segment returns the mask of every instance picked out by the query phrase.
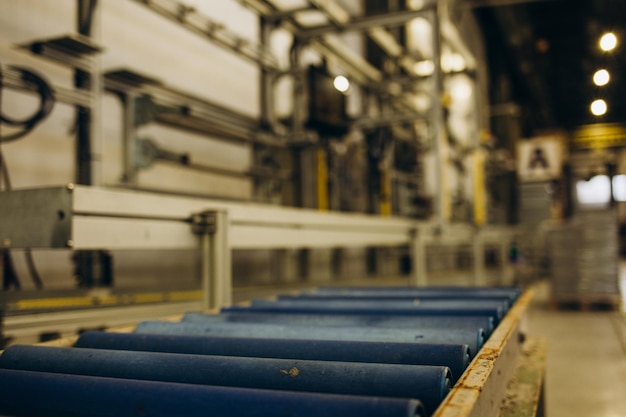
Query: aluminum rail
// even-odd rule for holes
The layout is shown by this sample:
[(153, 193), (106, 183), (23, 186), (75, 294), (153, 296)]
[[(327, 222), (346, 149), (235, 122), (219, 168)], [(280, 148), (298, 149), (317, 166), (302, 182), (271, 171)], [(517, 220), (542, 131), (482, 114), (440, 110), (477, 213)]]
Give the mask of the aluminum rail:
[(407, 245), (411, 242), (415, 225), (412, 221), (400, 219), (387, 219), (373, 216), (339, 213), (322, 213), (317, 211), (251, 204), (239, 204), (207, 199), (176, 197), (144, 193), (71, 185), (64, 187), (3, 192), (0, 198), (0, 236), (0, 241), (5, 248), (27, 247), (31, 248), (116, 249), (200, 249), (202, 263), (201, 274), (205, 309), (230, 304), (232, 299), (231, 251), (238, 249), (264, 249), (357, 246), (394, 246)]
[[(247, 249), (321, 248), (379, 246), (408, 246), (414, 267), (410, 280), (412, 285), (427, 285), (426, 246), (433, 243), (472, 244), (475, 248), (475, 257), (482, 260), (485, 242), (501, 242), (503, 252), (507, 235), (500, 230), (490, 233), (466, 224), (453, 224), (437, 227), (434, 223), (353, 213), (328, 213), (311, 210), (247, 203), (226, 202), (221, 200), (173, 196), (143, 192), (72, 185), (64, 187), (16, 190), (0, 194), (0, 243), (6, 248), (57, 248), (122, 250), (145, 249), (200, 249), (203, 261), (202, 273), (205, 293), (210, 293), (213, 298), (206, 307), (229, 304), (232, 296), (231, 250)], [(484, 262), (474, 262), (477, 284), (484, 273)]]
[(213, 103), (199, 97), (164, 86), (157, 81), (132, 83), (133, 76), (141, 77), (141, 75), (126, 70), (121, 73), (117, 72), (105, 74), (105, 90), (124, 96), (131, 94), (135, 96), (148, 95), (158, 107), (171, 110), (155, 114), (155, 120), (160, 123), (174, 125), (178, 127), (204, 132), (210, 132), (224, 135), (229, 138), (247, 142), (256, 142), (276, 146), (282, 146), (283, 141), (271, 133), (262, 131), (259, 121), (249, 116)]

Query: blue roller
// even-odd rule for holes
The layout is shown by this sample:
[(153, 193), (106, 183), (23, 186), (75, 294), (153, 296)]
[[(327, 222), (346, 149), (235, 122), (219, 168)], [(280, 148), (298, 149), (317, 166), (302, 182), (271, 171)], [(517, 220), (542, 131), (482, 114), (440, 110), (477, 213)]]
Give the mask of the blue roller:
[(469, 348), (465, 345), (444, 345), (368, 342), (356, 342), (317, 340), (264, 339), (217, 337), (169, 336), (148, 334), (93, 332), (86, 332), (80, 336), (74, 346), (89, 348), (163, 352), (208, 355), (242, 356), (274, 358), (354, 362), (417, 365), (444, 365), (451, 369), (454, 383), (464, 371), (469, 363), (470, 357)]
[(0, 369), (0, 415), (22, 417), (194, 417), (202, 416), (219, 417), (243, 416), (254, 417), (290, 416), (295, 417), (344, 417), (348, 416), (371, 417), (418, 417), (424, 415), (418, 400), (291, 392), (208, 386), (71, 375)]
[(184, 314), (183, 321), (214, 323), (221, 322), (228, 323), (232, 322), (288, 324), (292, 325), (355, 326), (413, 329), (431, 328), (456, 330), (457, 329), (484, 329), (486, 337), (490, 335), (494, 326), (492, 318), (487, 316), (398, 316), (372, 315), (356, 315), (302, 314), (276, 314), (260, 312), (248, 313), (233, 313), (207, 314), (192, 312)]
[(460, 315), (475, 316), (489, 316), (493, 318), (495, 325), (499, 323), (504, 313), (504, 306), (502, 302), (484, 301), (475, 302), (467, 301), (461, 302), (439, 301), (423, 301), (415, 304), (409, 301), (351, 301), (327, 300), (275, 301), (255, 300), (248, 306), (233, 306), (221, 309), (225, 312), (252, 312), (259, 311), (276, 313), (325, 314), (356, 314), (363, 315), (372, 314), (383, 315), (456, 316)]
[(305, 292), (308, 293), (351, 294), (361, 293), (370, 294), (409, 294), (418, 297), (427, 295), (449, 297), (465, 297), (469, 298), (483, 295), (488, 296), (500, 296), (508, 298), (511, 301), (515, 301), (521, 294), (521, 289), (517, 287), (464, 287), (452, 286), (444, 287), (440, 286), (418, 287), (389, 287), (321, 287)]
[(434, 411), (451, 388), (450, 369), (440, 366), (400, 365), (260, 358), (197, 355), (131, 351), (65, 348), (21, 345), (14, 345), (5, 350), (0, 357), (0, 368), (9, 369), (45, 372), (193, 384), (325, 393), (420, 399), (428, 415)]
[(472, 294), (472, 296), (463, 296), (448, 294), (416, 294), (396, 292), (379, 292), (381, 293), (361, 291), (363, 292), (348, 292), (344, 293), (326, 292), (307, 292), (294, 295), (279, 295), (276, 299), (289, 301), (298, 300), (322, 300), (375, 301), (409, 301), (416, 303), (423, 301), (449, 301), (453, 302), (474, 301), (498, 301), (502, 302), (506, 312), (508, 310), (512, 302), (508, 297), (497, 295), (482, 295)]
[(145, 321), (138, 324), (135, 332), (142, 334), (169, 334), (174, 335), (238, 337), (322, 340), (362, 341), (375, 342), (416, 343), (443, 344), (465, 344), (469, 346), (472, 357), (476, 354), (484, 342), (484, 331), (473, 329), (456, 329), (452, 331), (445, 329), (422, 329), (416, 330), (337, 326), (332, 327), (314, 326), (297, 326), (274, 324), (252, 323), (204, 323)]

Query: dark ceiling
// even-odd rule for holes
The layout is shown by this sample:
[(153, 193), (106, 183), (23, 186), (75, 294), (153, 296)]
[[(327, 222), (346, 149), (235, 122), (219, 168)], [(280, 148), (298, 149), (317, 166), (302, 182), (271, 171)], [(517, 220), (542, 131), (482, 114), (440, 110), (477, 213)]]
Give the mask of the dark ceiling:
[[(491, 102), (495, 104), (513, 102), (522, 106), (523, 134), (531, 135), (538, 130), (559, 128), (574, 129), (578, 126), (596, 122), (626, 122), (626, 0), (494, 0), (488, 1), (475, 2), (474, 9), (486, 39), (491, 80), (490, 87)], [(601, 35), (611, 30), (618, 38), (618, 47), (611, 52), (602, 52), (598, 45)], [(591, 80), (595, 71), (604, 68), (610, 72), (611, 80), (607, 86), (597, 88)], [(609, 107), (605, 116), (597, 117), (590, 114), (590, 103), (597, 98), (603, 98)], [(510, 5), (482, 7), (485, 3)]]

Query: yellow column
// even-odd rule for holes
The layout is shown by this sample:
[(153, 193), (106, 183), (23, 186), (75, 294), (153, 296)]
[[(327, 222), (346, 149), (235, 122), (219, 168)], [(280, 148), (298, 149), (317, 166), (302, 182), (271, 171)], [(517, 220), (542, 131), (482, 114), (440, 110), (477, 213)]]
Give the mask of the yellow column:
[(317, 207), (319, 211), (328, 211), (328, 175), (327, 158), (327, 154), (326, 150), (320, 147), (317, 150), (316, 156), (317, 162), (316, 166), (317, 170)]

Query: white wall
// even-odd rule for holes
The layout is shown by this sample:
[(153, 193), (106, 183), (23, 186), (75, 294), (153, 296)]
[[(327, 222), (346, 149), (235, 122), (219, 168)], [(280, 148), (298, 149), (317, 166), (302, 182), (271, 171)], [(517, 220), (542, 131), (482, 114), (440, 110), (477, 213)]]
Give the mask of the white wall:
[[(93, 35), (105, 49), (100, 58), (102, 72), (122, 68), (128, 68), (161, 80), (167, 85), (199, 96), (254, 117), (259, 115), (258, 70), (255, 65), (165, 19), (139, 4), (128, 0), (100, 1), (101, 13)], [(54, 84), (71, 87), (72, 73), (68, 69), (16, 51), (15, 45), (75, 32), (75, 0), (31, 0), (17, 1), (1, 0), (0, 5), (0, 63), (5, 64), (20, 64), (39, 71)], [(24, 140), (3, 146), (15, 187), (33, 187), (74, 181), (74, 141), (73, 134), (74, 112), (71, 106), (57, 104), (51, 116)], [(140, 136), (148, 136), (167, 149), (190, 151), (193, 162), (245, 172), (250, 165), (251, 153), (248, 146), (228, 144), (206, 137), (150, 125), (139, 130)], [(239, 198), (249, 198), (252, 192), (250, 181), (196, 172), (162, 164), (157, 164), (139, 175), (138, 186)], [(122, 106), (117, 98), (107, 94), (102, 97), (103, 174), (106, 185), (118, 185), (121, 175), (121, 158)], [(258, 18), (234, 0), (218, 1), (188, 1), (200, 11), (252, 42), (257, 42)], [(6, 91), (3, 100), (4, 112), (14, 115), (27, 115), (37, 103), (25, 94)]]
[[(128, 68), (158, 79), (169, 86), (204, 98), (252, 117), (259, 116), (259, 71), (255, 65), (165, 19), (138, 3), (128, 0), (107, 0), (99, 2), (101, 13), (95, 24), (94, 37), (104, 50), (99, 59), (102, 72), (123, 68)], [(76, 32), (76, 0), (0, 0), (0, 65), (20, 65), (37, 71), (54, 85), (72, 87), (73, 70), (36, 57), (16, 47), (39, 39), (52, 38)], [(74, 107), (57, 102), (50, 117), (22, 140), (2, 146), (14, 188), (52, 186), (75, 181), (75, 160)], [(197, 260), (192, 253), (129, 252), (114, 254), (118, 287), (128, 288), (151, 284), (173, 278), (184, 285), (195, 285), (197, 273)], [(230, 143), (199, 135), (151, 124), (138, 129), (138, 136), (149, 137), (162, 146), (173, 151), (188, 152), (193, 162), (243, 172), (249, 168), (252, 154), (249, 146)], [(139, 173), (138, 186), (162, 190), (248, 199), (252, 194), (251, 180), (204, 173), (162, 163), (158, 163)], [(112, 93), (101, 96), (103, 152), (102, 172), (105, 185), (118, 186), (122, 172), (122, 104)], [(189, 0), (188, 4), (242, 36), (256, 43), (258, 36), (258, 17), (234, 0), (211, 1)], [(70, 251), (34, 251), (35, 260), (47, 288), (73, 286)], [(29, 116), (39, 102), (34, 95), (3, 89), (2, 112), (15, 117)], [(15, 263), (26, 289), (30, 286), (21, 252), (15, 251)], [(10, 133), (10, 129), (2, 125), (2, 134)]]

